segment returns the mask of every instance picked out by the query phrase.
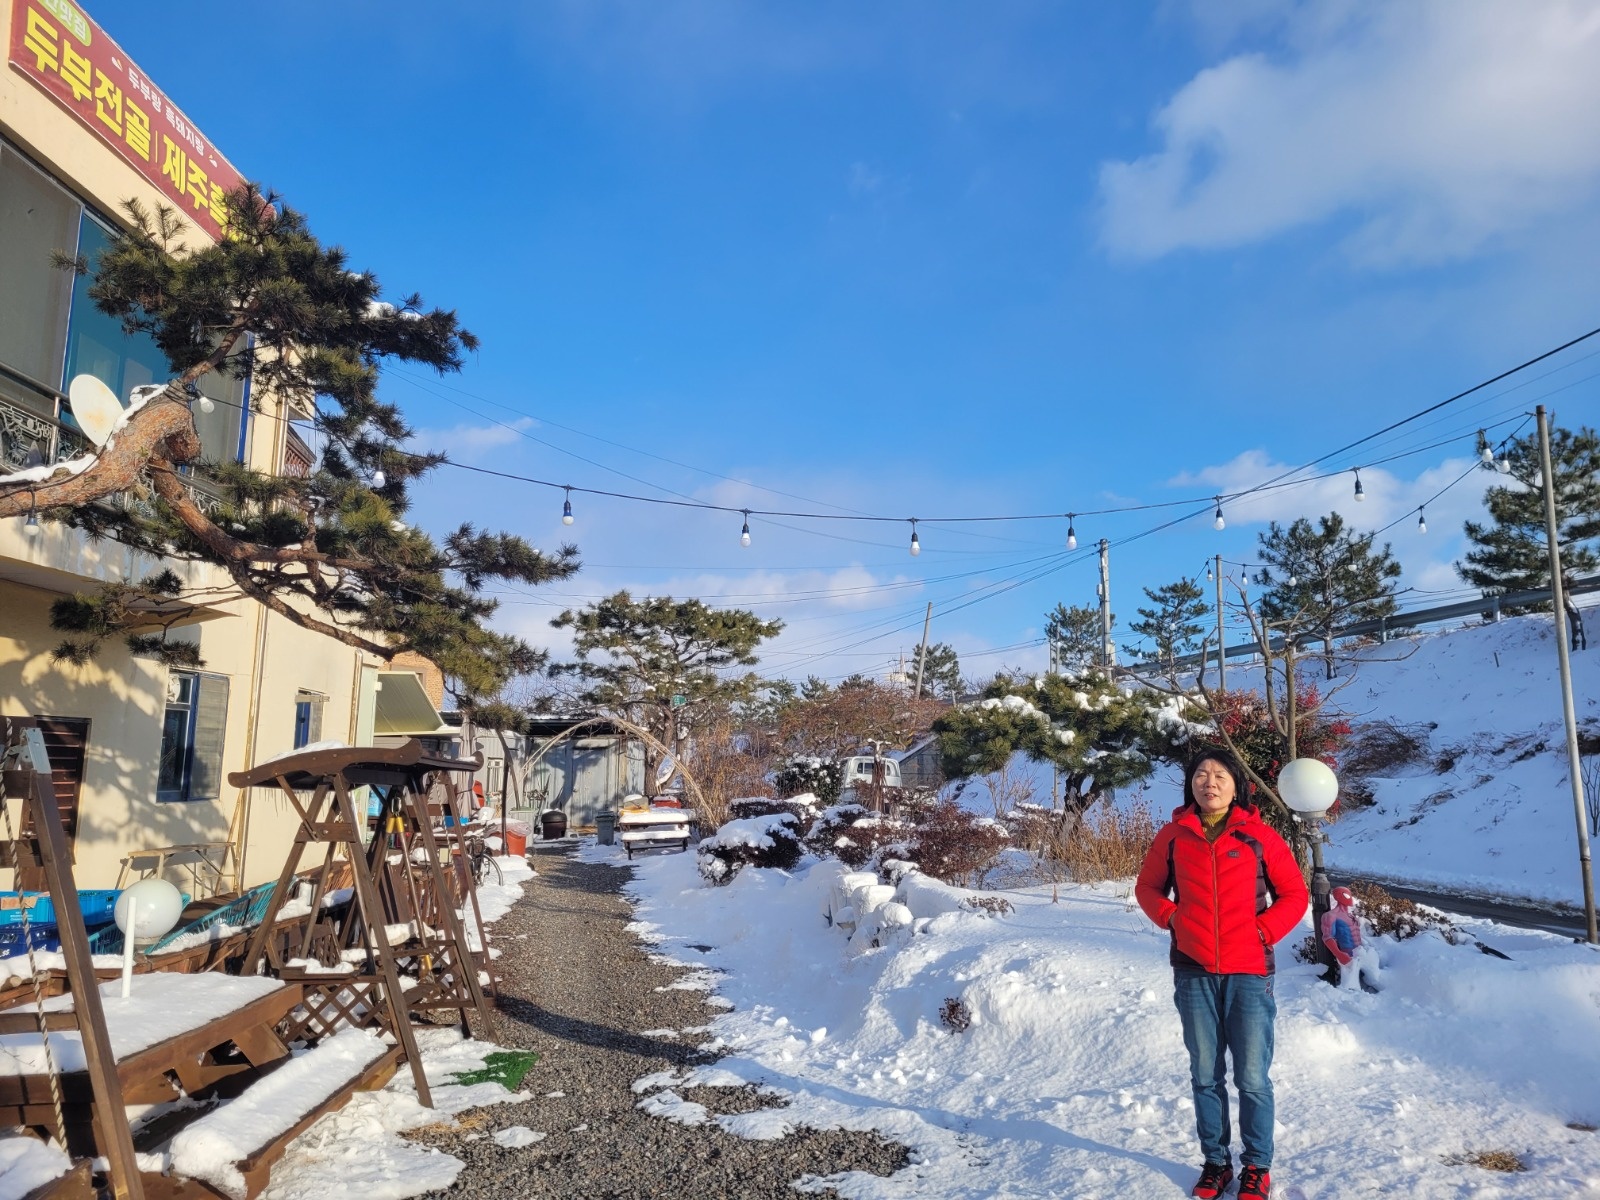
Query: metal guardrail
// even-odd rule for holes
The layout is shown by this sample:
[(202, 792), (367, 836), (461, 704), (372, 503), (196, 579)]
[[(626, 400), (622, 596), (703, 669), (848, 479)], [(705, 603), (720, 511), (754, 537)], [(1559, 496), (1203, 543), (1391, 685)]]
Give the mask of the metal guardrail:
[[(1505, 610), (1548, 604), (1553, 600), (1553, 589), (1542, 588), (1515, 592), (1483, 595), (1476, 599), (1396, 613), (1386, 617), (1356, 622), (1336, 628), (1333, 635), (1334, 640), (1358, 637), (1376, 637), (1382, 642), (1401, 630), (1477, 616), (1497, 622)], [(1127, 669), (1140, 671), (1197, 669), (1200, 665), (1216, 663), (1216, 650), (1211, 648), (1204, 655), (1193, 653), (1177, 657), (1170, 662), (1146, 661)], [(1224, 660), (1258, 656), (1262, 650), (1257, 640), (1226, 647), (1223, 653)], [(1568, 594), (1577, 595), (1600, 591), (1600, 575), (1574, 580)], [(1305, 632), (1295, 638), (1296, 648), (1322, 642), (1322, 635), (1317, 632)], [(1270, 642), (1274, 652), (1281, 651), (1287, 641), (1279, 637)]]

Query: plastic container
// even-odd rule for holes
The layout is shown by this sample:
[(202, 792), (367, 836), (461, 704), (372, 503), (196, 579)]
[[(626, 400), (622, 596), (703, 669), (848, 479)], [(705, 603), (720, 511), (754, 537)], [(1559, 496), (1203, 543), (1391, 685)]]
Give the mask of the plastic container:
[[(0, 926), (0, 959), (26, 954), (27, 950), (24, 934), (24, 927), (20, 922)], [(59, 930), (55, 924), (33, 921), (26, 929), (31, 935), (31, 943), (34, 951), (55, 951), (60, 949)]]
[(508, 819), (504, 825), (505, 842), (504, 853), (517, 858), (526, 854), (527, 841), (531, 831), (527, 824), (519, 820)]
[(597, 845), (613, 845), (617, 819), (617, 813), (611, 810), (599, 810), (595, 816)]
[(564, 811), (557, 809), (551, 809), (544, 812), (539, 818), (540, 829), (544, 840), (556, 840), (566, 836), (568, 824), (568, 818)]
[[(24, 906), (32, 925), (58, 925), (56, 910), (50, 896), (43, 893), (0, 892), (0, 927), (21, 926)], [(90, 929), (113, 921), (116, 900), (121, 894), (119, 890), (79, 890), (78, 898), (85, 926)]]

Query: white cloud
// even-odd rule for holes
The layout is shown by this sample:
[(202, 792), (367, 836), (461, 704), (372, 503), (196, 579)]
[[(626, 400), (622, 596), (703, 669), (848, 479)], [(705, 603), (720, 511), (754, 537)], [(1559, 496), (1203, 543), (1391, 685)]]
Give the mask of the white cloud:
[(483, 425), (462, 424), (448, 429), (418, 429), (407, 446), (417, 451), (445, 452), (457, 461), (469, 461), (492, 449), (521, 443), (523, 432), (538, 427), (538, 421), (531, 417), (519, 417), (501, 424)]
[(1309, 0), (1287, 15), (1278, 53), (1242, 52), (1196, 74), (1153, 118), (1163, 146), (1145, 157), (1103, 164), (1100, 180), (1104, 243), (1114, 252), (1150, 259), (1181, 248), (1212, 249), (1246, 244), (1340, 216), (1355, 223), (1344, 245), (1352, 257), (1368, 265), (1437, 261), (1469, 255), (1544, 218), (1568, 212), (1593, 196), (1600, 173), (1600, 139), (1594, 135), (1594, 113), (1600, 109), (1600, 8), (1587, 0), (1420, 0), (1399, 4)]

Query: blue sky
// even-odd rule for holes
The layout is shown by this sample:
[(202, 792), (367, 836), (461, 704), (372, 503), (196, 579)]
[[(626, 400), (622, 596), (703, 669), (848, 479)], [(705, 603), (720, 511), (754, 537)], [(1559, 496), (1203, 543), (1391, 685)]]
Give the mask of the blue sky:
[[(456, 308), (485, 345), (463, 375), (441, 382), (403, 368), (386, 386), (430, 444), (467, 463), (589, 487), (754, 507), (933, 517), (1079, 511), (1235, 491), (1310, 460), (1600, 324), (1600, 18), (1589, 3), (1457, 1), (1199, 4), (759, 4), (714, 0), (523, 4), (281, 3), (240, 23), (212, 53), (215, 5), (105, 1), (89, 9), (247, 175), (272, 186), (395, 291)], [(1065, 555), (1065, 521), (920, 527), (921, 557), (906, 554), (910, 526), (752, 518), (753, 546), (738, 547), (739, 518), (576, 495), (577, 524), (560, 526), (561, 492), (444, 469), (419, 491), (413, 518), (435, 531), (465, 520), (581, 547), (586, 570), (564, 585), (505, 597), (504, 625), (557, 648), (549, 616), (621, 586), (748, 606), (791, 623), (765, 662), (777, 674), (872, 672), (917, 642), (925, 603), (974, 676), (1002, 665), (1040, 666), (1042, 615), (1058, 601), (1094, 602), (1096, 538), (1120, 542), (1174, 515), (1158, 511), (1078, 520), (1079, 554)], [(1414, 508), (1463, 472), (1478, 424), (1513, 421), (1543, 396), (1564, 424), (1595, 423), (1600, 338), (1419, 429), (1333, 461), (1344, 468), (1455, 436), (1453, 444), (1363, 472), (1369, 502), (1353, 505), (1350, 475), (1230, 506), (1222, 534), (1203, 516), (1112, 550), (1118, 625), (1133, 619), (1139, 589), (1197, 573), (1211, 554), (1249, 561), (1264, 520), (1339, 511), (1367, 528), (1409, 516), (1388, 533), (1413, 588), (1451, 590), (1461, 522), (1481, 509), (1476, 475), (1428, 507), (1429, 534), (1417, 535)]]

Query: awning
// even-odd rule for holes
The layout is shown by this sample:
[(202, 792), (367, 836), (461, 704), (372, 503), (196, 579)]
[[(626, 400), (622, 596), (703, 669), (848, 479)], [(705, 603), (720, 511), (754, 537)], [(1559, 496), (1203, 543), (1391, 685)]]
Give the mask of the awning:
[(445, 721), (433, 706), (417, 673), (405, 671), (379, 671), (378, 676), (378, 690), (376, 698), (374, 732), (377, 736), (424, 736), (436, 734)]

